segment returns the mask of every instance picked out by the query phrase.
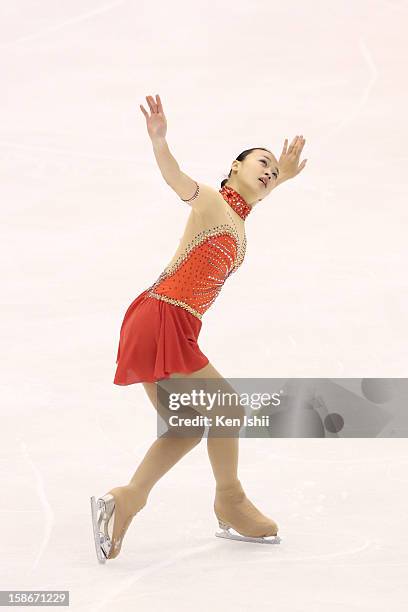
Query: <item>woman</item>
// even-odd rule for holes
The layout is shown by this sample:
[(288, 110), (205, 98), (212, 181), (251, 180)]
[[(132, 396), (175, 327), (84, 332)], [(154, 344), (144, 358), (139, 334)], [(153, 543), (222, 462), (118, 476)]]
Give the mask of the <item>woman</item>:
[[(201, 329), (203, 315), (213, 303), (228, 276), (237, 270), (244, 260), (246, 247), (245, 220), (257, 203), (263, 200), (280, 183), (299, 174), (308, 160), (298, 163), (305, 141), (302, 136), (296, 136), (288, 148), (286, 138), (279, 162), (267, 148), (254, 148), (243, 151), (233, 162), (227, 179), (222, 181), (220, 191), (197, 182), (182, 172), (170, 152), (165, 139), (167, 124), (161, 100), (158, 94), (155, 101), (151, 95), (146, 97), (151, 115), (141, 106), (157, 162), (165, 181), (191, 209), (183, 237), (173, 258), (155, 282), (132, 302), (126, 311), (121, 327), (114, 384), (127, 385), (142, 382), (149, 398), (160, 416), (167, 420), (170, 413), (168, 403), (158, 400), (156, 381), (170, 378), (197, 381), (202, 379), (215, 381), (217, 389), (229, 393), (232, 389), (199, 348), (197, 340)], [(188, 452), (199, 443), (205, 430), (204, 426), (185, 427), (177, 437), (169, 430), (154, 442), (128, 484), (113, 489), (103, 497), (91, 501), (96, 551), (100, 562), (118, 557), (123, 538), (132, 519), (145, 505), (153, 485)], [(232, 537), (249, 541), (277, 542), (280, 538), (266, 539), (277, 534), (278, 526), (274, 521), (261, 513), (247, 498), (237, 475), (239, 430), (239, 426), (228, 437), (217, 437), (215, 427), (209, 427), (207, 442), (208, 453), (216, 483), (214, 510), (223, 531), (222, 537)], [(183, 416), (208, 415), (207, 407), (183, 407)], [(237, 404), (231, 412), (241, 422), (245, 411)], [(233, 528), (238, 535), (233, 537), (228, 528)]]

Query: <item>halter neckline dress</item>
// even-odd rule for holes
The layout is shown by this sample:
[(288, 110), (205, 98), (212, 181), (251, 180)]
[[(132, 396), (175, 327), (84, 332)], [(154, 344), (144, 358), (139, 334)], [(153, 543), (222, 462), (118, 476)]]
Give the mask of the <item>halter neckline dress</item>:
[[(167, 378), (173, 373), (191, 373), (204, 367), (210, 362), (198, 346), (198, 339), (202, 325), (202, 317), (219, 294), (226, 280), (243, 262), (246, 249), (246, 236), (241, 241), (232, 216), (227, 210), (226, 223), (207, 223), (200, 231), (196, 231), (173, 265), (167, 267), (153, 284), (134, 299), (127, 309), (122, 322), (116, 361), (117, 365), (113, 383), (117, 385), (128, 385), (141, 382), (154, 382)], [(245, 220), (252, 209), (237, 191), (224, 185), (219, 191), (232, 210)], [(189, 202), (197, 198), (200, 192), (198, 183), (194, 196), (184, 202)]]

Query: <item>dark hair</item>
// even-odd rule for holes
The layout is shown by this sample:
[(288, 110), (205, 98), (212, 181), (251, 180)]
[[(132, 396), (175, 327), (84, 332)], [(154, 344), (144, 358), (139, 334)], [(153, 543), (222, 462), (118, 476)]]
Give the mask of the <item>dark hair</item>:
[[(267, 149), (262, 147), (255, 147), (245, 150), (239, 154), (236, 158), (237, 161), (242, 161), (253, 151), (258, 149), (267, 151), (270, 153), (272, 152)], [(230, 171), (227, 178), (223, 179), (221, 183), (221, 188), (223, 187), (226, 182), (227, 182), (231, 175), (231, 169)]]

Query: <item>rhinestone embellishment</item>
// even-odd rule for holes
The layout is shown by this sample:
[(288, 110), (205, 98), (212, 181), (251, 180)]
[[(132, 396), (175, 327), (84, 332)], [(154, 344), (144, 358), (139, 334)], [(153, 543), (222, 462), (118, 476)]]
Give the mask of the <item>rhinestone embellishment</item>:
[(155, 282), (148, 289), (147, 295), (181, 307), (200, 319), (204, 313), (212, 304), (218, 295), (226, 279), (237, 270), (242, 263), (245, 255), (246, 241), (245, 236), (241, 246), (236, 228), (228, 224), (222, 224), (198, 233), (188, 244), (183, 252), (174, 263), (163, 271)]
[(232, 188), (225, 185), (219, 190), (224, 199), (239, 216), (244, 220), (245, 220), (252, 210), (252, 208), (239, 193)]
[(199, 190), (200, 191), (198, 183), (196, 181), (196, 190), (192, 197), (188, 199), (179, 198), (184, 202), (189, 202), (197, 198), (199, 194)]
[[(212, 304), (220, 292), (227, 278), (238, 269), (244, 259), (247, 245), (245, 231), (241, 241), (242, 227), (239, 232), (235, 221), (229, 209), (225, 211), (231, 223), (224, 223), (197, 233), (174, 263), (166, 268), (159, 276), (157, 280), (147, 289), (147, 296), (181, 307), (199, 319)], [(223, 198), (229, 205), (242, 219), (246, 218), (252, 209), (240, 194), (233, 189), (224, 185), (219, 191)], [(198, 183), (196, 193), (188, 201), (195, 199), (199, 193)]]

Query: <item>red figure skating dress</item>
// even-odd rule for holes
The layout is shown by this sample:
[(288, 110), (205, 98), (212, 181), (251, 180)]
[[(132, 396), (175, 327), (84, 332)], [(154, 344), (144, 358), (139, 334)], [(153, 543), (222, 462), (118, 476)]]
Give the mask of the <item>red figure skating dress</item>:
[(194, 196), (184, 202), (191, 202), (192, 209), (180, 244), (172, 260), (155, 282), (132, 302), (125, 313), (121, 328), (116, 362), (117, 366), (113, 384), (126, 385), (141, 382), (152, 382), (165, 378), (175, 372), (188, 374), (204, 367), (210, 362), (200, 349), (197, 341), (202, 325), (202, 317), (217, 297), (225, 281), (244, 261), (246, 246), (244, 221), (252, 209), (238, 192), (226, 186), (218, 190), (203, 184), (198, 185)]

